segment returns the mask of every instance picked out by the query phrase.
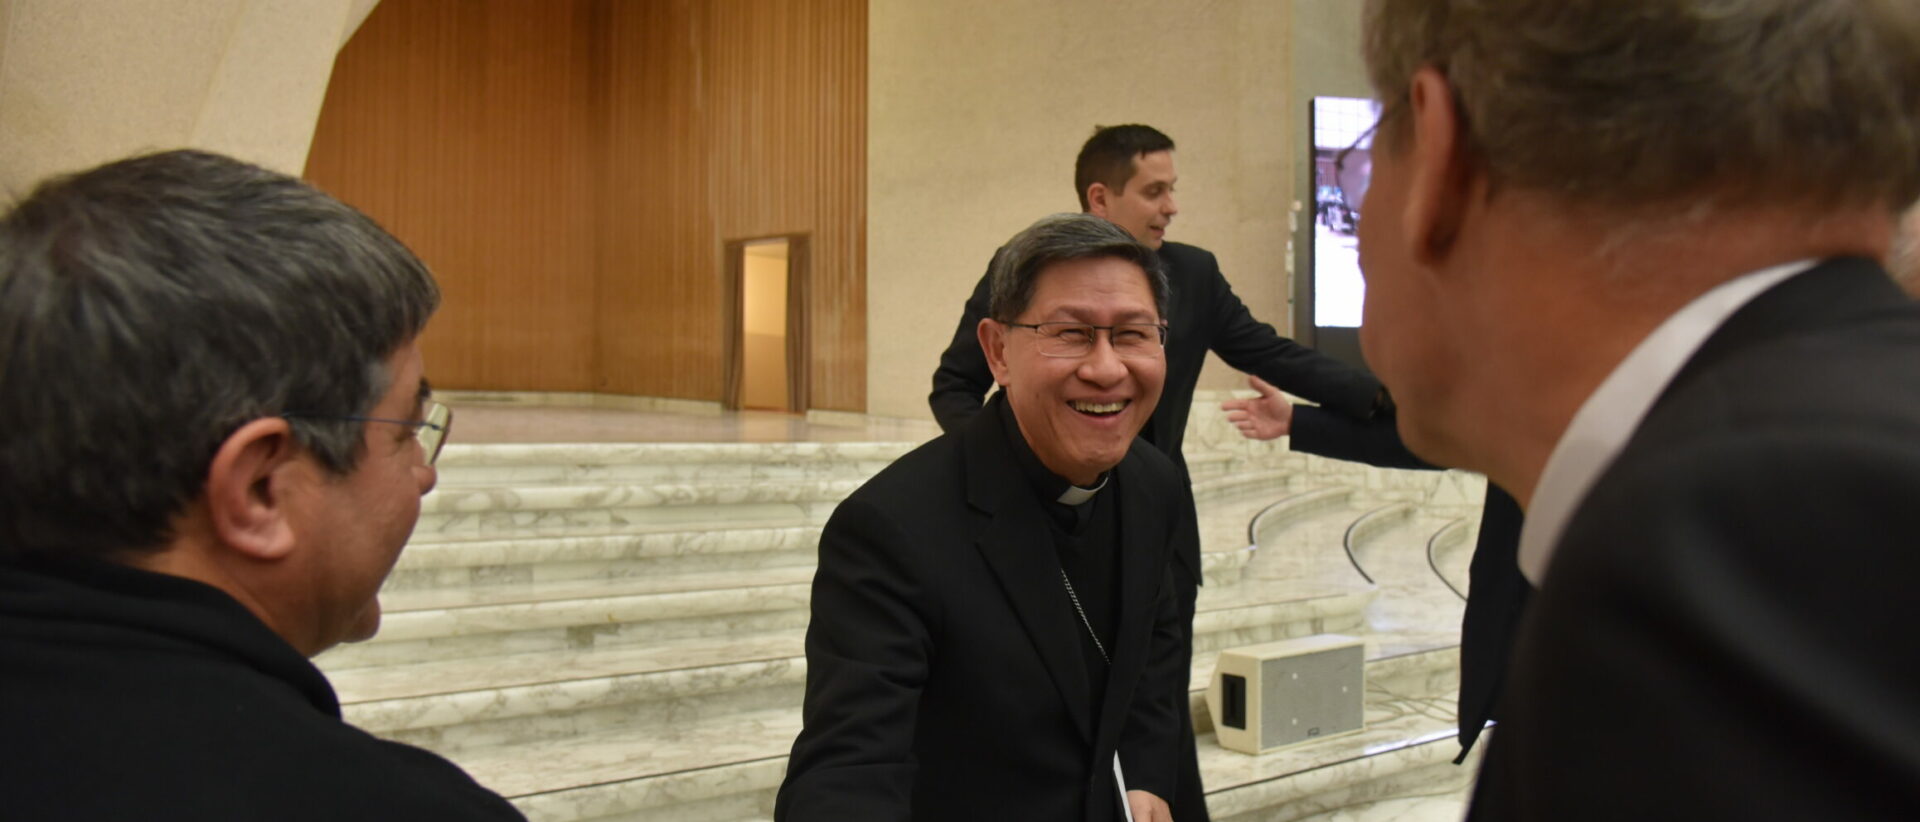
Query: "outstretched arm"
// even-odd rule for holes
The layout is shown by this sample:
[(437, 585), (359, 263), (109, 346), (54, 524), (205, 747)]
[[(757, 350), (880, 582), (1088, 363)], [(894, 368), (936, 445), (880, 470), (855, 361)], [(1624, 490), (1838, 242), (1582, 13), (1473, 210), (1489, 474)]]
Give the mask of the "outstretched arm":
[(1279, 390), (1257, 376), (1248, 375), (1249, 387), (1258, 393), (1256, 398), (1228, 400), (1221, 405), (1227, 416), (1245, 438), (1261, 440), (1270, 440), (1289, 434), (1294, 408)]
[(1278, 334), (1271, 325), (1256, 320), (1230, 286), (1209, 253), (1199, 282), (1208, 291), (1210, 323), (1214, 330), (1211, 347), (1230, 367), (1259, 377), (1282, 390), (1348, 416), (1363, 418), (1372, 415), (1381, 385), (1371, 374)]
[(1427, 469), (1436, 468), (1407, 450), (1399, 437), (1390, 401), (1379, 403), (1386, 410), (1369, 418), (1355, 418), (1321, 407), (1291, 404), (1279, 390), (1259, 377), (1249, 375), (1249, 384), (1260, 396), (1223, 402), (1221, 407), (1245, 438), (1264, 440), (1290, 435), (1293, 450), (1386, 468)]

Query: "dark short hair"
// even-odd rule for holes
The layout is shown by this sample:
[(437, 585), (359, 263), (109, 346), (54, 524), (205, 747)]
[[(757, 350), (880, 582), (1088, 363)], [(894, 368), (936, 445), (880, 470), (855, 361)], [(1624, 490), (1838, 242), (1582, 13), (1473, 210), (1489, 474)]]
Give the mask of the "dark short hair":
[(1174, 149), (1174, 140), (1151, 126), (1136, 124), (1114, 126), (1096, 127), (1094, 133), (1083, 145), (1076, 160), (1075, 171), (1076, 192), (1083, 211), (1089, 208), (1088, 191), (1093, 183), (1101, 183), (1117, 193), (1123, 192), (1126, 184), (1134, 175), (1136, 159), (1141, 155)]
[(1083, 213), (1060, 213), (1043, 218), (1011, 238), (994, 260), (990, 277), (989, 315), (999, 322), (1014, 322), (1030, 303), (1038, 275), (1053, 264), (1069, 260), (1112, 257), (1132, 263), (1141, 269), (1153, 295), (1156, 311), (1165, 318), (1169, 293), (1167, 275), (1158, 255), (1123, 229), (1103, 218)]
[[(164, 547), (172, 520), (202, 491), (209, 462), (225, 439), (249, 420), (291, 412), (322, 418), (365, 414), (390, 388), (386, 359), (421, 331), (440, 297), (428, 270), (407, 248), (363, 214), (294, 178), (216, 154), (185, 150), (139, 156), (44, 182), (0, 220), (0, 556), (34, 553), (109, 555)], [(350, 472), (361, 456), (363, 423), (302, 419), (291, 422), (297, 440), (336, 475)]]

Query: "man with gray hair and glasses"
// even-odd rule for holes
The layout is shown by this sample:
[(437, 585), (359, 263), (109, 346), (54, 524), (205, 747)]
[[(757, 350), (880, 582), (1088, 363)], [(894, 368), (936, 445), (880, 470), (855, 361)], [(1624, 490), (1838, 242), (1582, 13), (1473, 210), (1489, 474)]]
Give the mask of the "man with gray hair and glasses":
[(44, 183), (0, 219), (0, 686), (0, 799), (9, 818), (76, 820), (177, 819), (210, 820), (521, 819), (512, 806), (433, 753), (373, 737), (343, 722), (333, 688), (308, 658), (340, 642), (369, 638), (379, 627), (378, 590), (411, 532), (451, 418), (429, 395), (417, 339), (439, 301), (437, 286), (419, 259), (365, 216), (293, 178), (210, 153), (175, 151), (127, 159)]
[(1907, 629), (1920, 564), (1920, 312), (1882, 268), (1899, 210), (1920, 196), (1920, 2), (1893, 0), (1367, 0), (1365, 56), (1383, 111), (1358, 241), (1367, 285), (1362, 347), (1397, 400), (1403, 441), (1427, 460), (1483, 471), (1526, 508), (1517, 564), (1535, 586), (1469, 818), (1480, 820), (1920, 819), (1920, 634)]
[(841, 503), (823, 530), (811, 604), (804, 719), (775, 808), (778, 820), (1033, 820), (1037, 822), (1165, 822), (1177, 775), (1179, 712), (1187, 710), (1182, 628), (1169, 562), (1198, 539), (1189, 489), (1170, 459), (1135, 436), (1153, 413), (1165, 380), (1167, 281), (1157, 256), (1125, 231), (1093, 214), (1061, 214), (1043, 219), (1011, 239), (993, 268), (989, 312), (975, 330), (1000, 391), (968, 424), (902, 457)]

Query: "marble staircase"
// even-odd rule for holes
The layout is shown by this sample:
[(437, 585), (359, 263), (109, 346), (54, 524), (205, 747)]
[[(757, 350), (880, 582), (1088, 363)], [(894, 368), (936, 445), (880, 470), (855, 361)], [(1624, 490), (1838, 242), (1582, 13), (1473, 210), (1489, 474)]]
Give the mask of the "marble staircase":
[[(449, 445), (441, 460), (441, 485), (425, 502), (420, 525), (383, 593), (385, 626), (373, 641), (332, 650), (317, 660), (334, 682), (348, 720), (377, 734), (440, 750), (537, 820), (648, 819), (698, 822), (768, 818), (799, 718), (809, 586), (819, 528), (839, 500), (913, 443)], [(1464, 781), (1466, 772), (1452, 765), (1451, 716), (1458, 601), (1427, 562), (1441, 568), (1470, 525), (1455, 521), (1478, 494), (1456, 474), (1363, 472), (1267, 446), (1219, 439), (1188, 457), (1201, 517), (1205, 577), (1195, 621), (1194, 703), (1210, 804), (1218, 820), (1297, 819), (1362, 800), (1406, 795)], [(1222, 648), (1326, 631), (1369, 637), (1368, 732), (1257, 757), (1228, 752), (1213, 744), (1201, 694)]]

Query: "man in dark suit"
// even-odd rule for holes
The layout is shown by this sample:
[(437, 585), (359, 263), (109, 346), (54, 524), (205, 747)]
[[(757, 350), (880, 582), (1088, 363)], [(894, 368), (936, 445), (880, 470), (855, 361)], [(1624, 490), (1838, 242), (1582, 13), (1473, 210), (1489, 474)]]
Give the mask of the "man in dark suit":
[(1104, 219), (1076, 214), (1045, 218), (1011, 240), (994, 271), (989, 313), (975, 328), (1001, 392), (970, 424), (919, 448), (881, 472), (838, 507), (822, 534), (806, 644), (808, 665), (804, 729), (796, 741), (775, 811), (780, 820), (1116, 820), (1123, 797), (1137, 822), (1166, 821), (1175, 783), (1179, 718), (1186, 710), (1182, 633), (1169, 563), (1198, 540), (1186, 483), (1173, 463), (1135, 438), (1161, 397), (1164, 367), (1166, 281), (1153, 252)]
[(440, 298), (432, 276), (402, 244), (362, 214), (292, 177), (198, 150), (140, 156), (45, 182), (0, 218), (0, 718), (0, 816), (40, 820), (521, 820), (515, 808), (439, 755), (372, 736), (344, 722), (334, 689), (308, 658), (338, 643), (370, 638), (380, 625), (379, 590), (412, 531), (451, 417), (429, 394), (417, 340)]
[[(1289, 434), (1293, 450), (1392, 468), (1433, 468), (1404, 449), (1394, 428), (1392, 402), (1374, 376), (1278, 335), (1271, 325), (1256, 320), (1222, 275), (1214, 255), (1201, 248), (1165, 240), (1165, 231), (1177, 212), (1172, 138), (1147, 125), (1123, 125), (1098, 128), (1082, 147), (1075, 163), (1075, 186), (1082, 210), (1115, 222), (1157, 253), (1167, 272), (1170, 290), (1166, 388), (1161, 402), (1140, 435), (1186, 470), (1181, 447), (1197, 381), (1210, 349), (1232, 367), (1248, 373), (1259, 398), (1226, 402), (1230, 417), (1249, 438), (1272, 439)], [(1463, 631), (1462, 689), (1460, 702), (1462, 759), (1494, 711), (1512, 627), (1524, 603), (1526, 586), (1512, 562), (1520, 524), (1518, 509), (1504, 492), (1490, 487), (1472, 568), (1473, 590)], [(957, 329), (935, 372), (929, 403), (943, 430), (957, 431), (978, 413), (992, 381), (974, 329), (987, 313), (992, 262), (967, 302)], [(1174, 806), (1176, 817), (1189, 822), (1205, 822), (1207, 815), (1189, 718), (1184, 718), (1182, 780)], [(1189, 634), (1201, 575), (1198, 546), (1177, 556), (1176, 581)], [(1279, 389), (1319, 402), (1320, 406), (1291, 406)]]
[(1777, 0), (1562, 0), (1549, 15), (1527, 0), (1369, 0), (1366, 59), (1384, 107), (1359, 241), (1367, 288), (1362, 346), (1396, 397), (1404, 441), (1427, 459), (1483, 470), (1527, 507), (1518, 562), (1537, 588), (1524, 621), (1471, 817), (1486, 820), (1751, 819), (1920, 819), (1920, 639), (1904, 626), (1920, 562), (1920, 311), (1882, 270), (1897, 210), (1920, 196), (1920, 6), (1907, 2), (1800, 3)]

